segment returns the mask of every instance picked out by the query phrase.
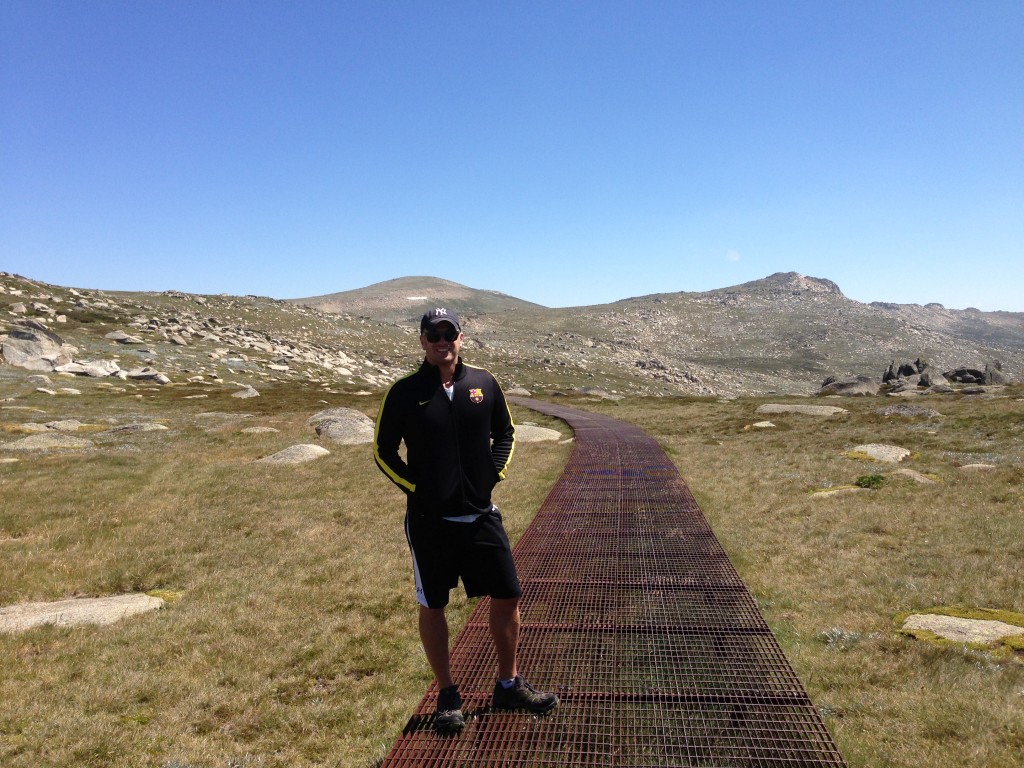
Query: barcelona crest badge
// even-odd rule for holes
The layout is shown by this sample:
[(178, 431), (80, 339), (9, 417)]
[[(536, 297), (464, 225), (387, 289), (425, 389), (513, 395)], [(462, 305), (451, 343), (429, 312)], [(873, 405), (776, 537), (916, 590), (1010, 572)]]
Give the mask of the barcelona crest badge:
[(484, 400), (482, 389), (480, 388), (470, 388), (469, 392), (469, 396), (470, 400), (474, 403), (480, 403)]

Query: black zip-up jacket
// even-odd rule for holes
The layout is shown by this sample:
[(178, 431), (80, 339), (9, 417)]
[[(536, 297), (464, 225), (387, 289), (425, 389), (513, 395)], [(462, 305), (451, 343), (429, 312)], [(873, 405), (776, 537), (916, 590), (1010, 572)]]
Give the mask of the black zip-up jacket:
[[(423, 515), (442, 517), (488, 512), (491, 508), (491, 493), (496, 483), (503, 479), (514, 449), (514, 424), (503, 393), (495, 378), (486, 370), (463, 364), (460, 357), (454, 375), (454, 395), (450, 401), (442, 385), (438, 369), (424, 360), (417, 371), (397, 381), (390, 387), (381, 403), (375, 429), (374, 454), (376, 462), (385, 475), (407, 494), (408, 511)], [(401, 458), (398, 448), (403, 439), (406, 445), (406, 461)]]

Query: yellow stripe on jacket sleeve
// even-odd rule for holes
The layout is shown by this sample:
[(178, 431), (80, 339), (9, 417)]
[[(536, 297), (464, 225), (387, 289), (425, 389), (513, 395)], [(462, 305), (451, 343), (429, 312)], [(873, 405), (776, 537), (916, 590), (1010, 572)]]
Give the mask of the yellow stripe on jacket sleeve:
[(510, 409), (506, 400), (505, 407), (508, 413), (509, 423), (512, 431), (511, 440), (508, 449), (508, 453), (503, 464), (498, 471), (499, 480), (504, 480), (508, 468), (511, 462), (514, 452), (516, 444), (515, 435), (515, 426)]
[[(374, 431), (374, 444), (373, 448), (375, 460), (378, 466), (390, 480), (403, 489), (411, 493), (415, 493), (416, 485), (401, 475), (382, 455), (380, 449), (380, 430), (383, 419), (385, 407), (395, 385), (391, 386), (385, 394), (380, 405)], [(394, 460), (399, 460), (397, 446), (392, 450)]]

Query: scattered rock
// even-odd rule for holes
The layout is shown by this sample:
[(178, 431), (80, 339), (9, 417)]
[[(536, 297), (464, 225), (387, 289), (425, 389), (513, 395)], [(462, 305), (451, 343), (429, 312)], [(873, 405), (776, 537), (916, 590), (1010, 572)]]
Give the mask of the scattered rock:
[(311, 444), (300, 444), (289, 447), (272, 455), (258, 460), (256, 463), (297, 464), (313, 460), (329, 454), (328, 450), (320, 446)]
[(163, 424), (148, 422), (142, 422), (140, 423), (132, 423), (114, 426), (106, 432), (112, 434), (135, 432), (162, 431), (169, 429)]
[(44, 425), (47, 429), (62, 432), (74, 432), (86, 425), (79, 421), (74, 419), (66, 419), (57, 421), (49, 422)]
[(921, 375), (919, 381), (919, 386), (927, 388), (934, 388), (943, 387), (951, 391), (948, 380), (941, 373), (930, 371), (924, 371)]
[(775, 428), (776, 426), (773, 422), (769, 421), (759, 421), (749, 426), (753, 429), (764, 429)]
[(10, 330), (0, 349), (5, 360), (12, 365), (35, 371), (52, 371), (58, 366), (71, 362), (72, 358), (70, 351), (59, 336), (47, 330), (35, 328), (17, 327)]
[(984, 463), (974, 463), (970, 464), (962, 465), (958, 468), (967, 471), (992, 471), (997, 469), (996, 465)]
[(943, 376), (949, 381), (964, 384), (985, 384), (986, 380), (985, 371), (966, 367), (960, 367), (943, 373)]
[(891, 474), (907, 477), (920, 484), (927, 485), (934, 485), (938, 482), (915, 470), (907, 468), (900, 468), (893, 471)]
[(1004, 385), (1008, 383), (1010, 379), (1002, 372), (1002, 364), (997, 360), (986, 363), (985, 370), (985, 383), (992, 385)]
[(883, 375), (883, 383), (890, 383), (900, 379), (906, 379), (912, 377), (919, 377), (928, 367), (928, 362), (919, 358), (913, 362), (904, 362), (898, 365), (895, 360), (891, 361), (889, 367)]
[(929, 419), (940, 417), (942, 414), (933, 409), (920, 406), (901, 404), (884, 407), (876, 410), (875, 413), (884, 417), (899, 416), (910, 418), (921, 417)]
[(7, 450), (28, 451), (69, 450), (79, 450), (93, 448), (93, 443), (85, 439), (48, 431), (44, 434), (35, 434), (1, 445), (0, 447)]
[(327, 419), (334, 418), (346, 418), (352, 409), (341, 407), (334, 407), (321, 410), (306, 419), (306, 424), (313, 426)]
[(903, 624), (903, 629), (908, 630), (916, 629), (929, 631), (945, 639), (957, 642), (991, 644), (1004, 638), (1019, 635), (1024, 636), (1024, 627), (1009, 624), (999, 621), (963, 618), (936, 614), (915, 614), (908, 617)]
[(513, 387), (505, 392), (506, 395), (511, 396), (532, 397), (532, 393), (530, 390), (520, 387)]
[(986, 363), (983, 369), (966, 366), (957, 367), (941, 374), (930, 369), (926, 361), (919, 359), (912, 363), (907, 361), (899, 365), (893, 360), (883, 376), (883, 382), (888, 388), (888, 394), (906, 397), (912, 396), (926, 392), (931, 394), (946, 393), (954, 391), (949, 385), (953, 383), (967, 385), (1003, 385), (1009, 382), (1009, 378), (1002, 372), (1002, 365), (997, 359)]
[(871, 377), (862, 375), (842, 379), (828, 378), (823, 383), (817, 394), (821, 396), (873, 396), (878, 394), (879, 388), (878, 382)]
[(259, 392), (252, 386), (248, 386), (243, 389), (232, 394), (231, 397), (242, 399), (246, 399), (260, 396)]
[(44, 424), (30, 422), (8, 427), (9, 431), (15, 431), (25, 433), (46, 433), (52, 431)]
[(118, 330), (105, 335), (106, 339), (115, 341), (124, 344), (145, 344), (144, 340), (135, 336), (129, 335), (122, 331)]
[(146, 366), (145, 367), (134, 369), (125, 373), (127, 379), (138, 380), (150, 380), (160, 384), (166, 384), (170, 382), (169, 378), (162, 374), (152, 367)]
[(165, 606), (165, 600), (140, 593), (99, 598), (77, 598), (53, 602), (26, 603), (0, 608), (0, 632), (12, 633), (43, 625), (70, 626), (85, 624), (109, 625), (127, 617), (159, 609)]
[(622, 395), (611, 393), (599, 388), (589, 387), (583, 387), (578, 390), (582, 394), (601, 399), (611, 401), (620, 401), (624, 399)]
[(829, 417), (841, 413), (845, 413), (848, 411), (840, 407), (832, 406), (809, 405), (795, 404), (763, 404), (756, 409), (756, 413), (761, 414), (776, 414), (793, 413), (805, 415)]
[(912, 454), (910, 450), (897, 446), (881, 444), (865, 444), (854, 447), (851, 452), (852, 457), (858, 458), (862, 455), (877, 461), (889, 463), (898, 463)]
[(558, 441), (562, 439), (561, 433), (556, 430), (529, 424), (521, 424), (515, 426), (515, 440), (518, 442), (529, 443), (551, 441)]
[(121, 371), (119, 365), (115, 361), (109, 360), (104, 361), (80, 361), (70, 362), (64, 365), (59, 366), (54, 369), (56, 372), (73, 374), (96, 378), (101, 378), (118, 374)]
[(374, 432), (374, 422), (363, 413), (354, 409), (344, 408), (333, 408), (322, 411), (310, 418), (307, 422), (315, 424), (315, 431), (318, 436), (340, 444), (364, 444), (373, 442)]
[(842, 495), (853, 494), (869, 490), (865, 488), (854, 486), (843, 486), (843, 487), (825, 490), (815, 491), (810, 496), (815, 499), (826, 498)]
[(905, 388), (895, 388), (887, 393), (888, 398), (889, 397), (908, 399), (918, 397), (924, 394), (924, 392), (909, 385)]
[(239, 430), (243, 433), (253, 434), (270, 433), (276, 433), (280, 431), (276, 428), (264, 426), (256, 426)]

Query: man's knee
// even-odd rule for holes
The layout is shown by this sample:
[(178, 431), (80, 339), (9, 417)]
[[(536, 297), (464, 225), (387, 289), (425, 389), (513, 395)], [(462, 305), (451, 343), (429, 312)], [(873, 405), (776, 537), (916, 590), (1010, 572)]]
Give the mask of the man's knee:
[(519, 600), (518, 596), (511, 598), (502, 598), (500, 599), (492, 598), (491, 603), (491, 611), (500, 615), (506, 615), (510, 616), (515, 614), (518, 610)]
[(436, 608), (420, 605), (419, 608), (419, 614), (422, 620), (434, 622), (445, 620), (445, 607)]

